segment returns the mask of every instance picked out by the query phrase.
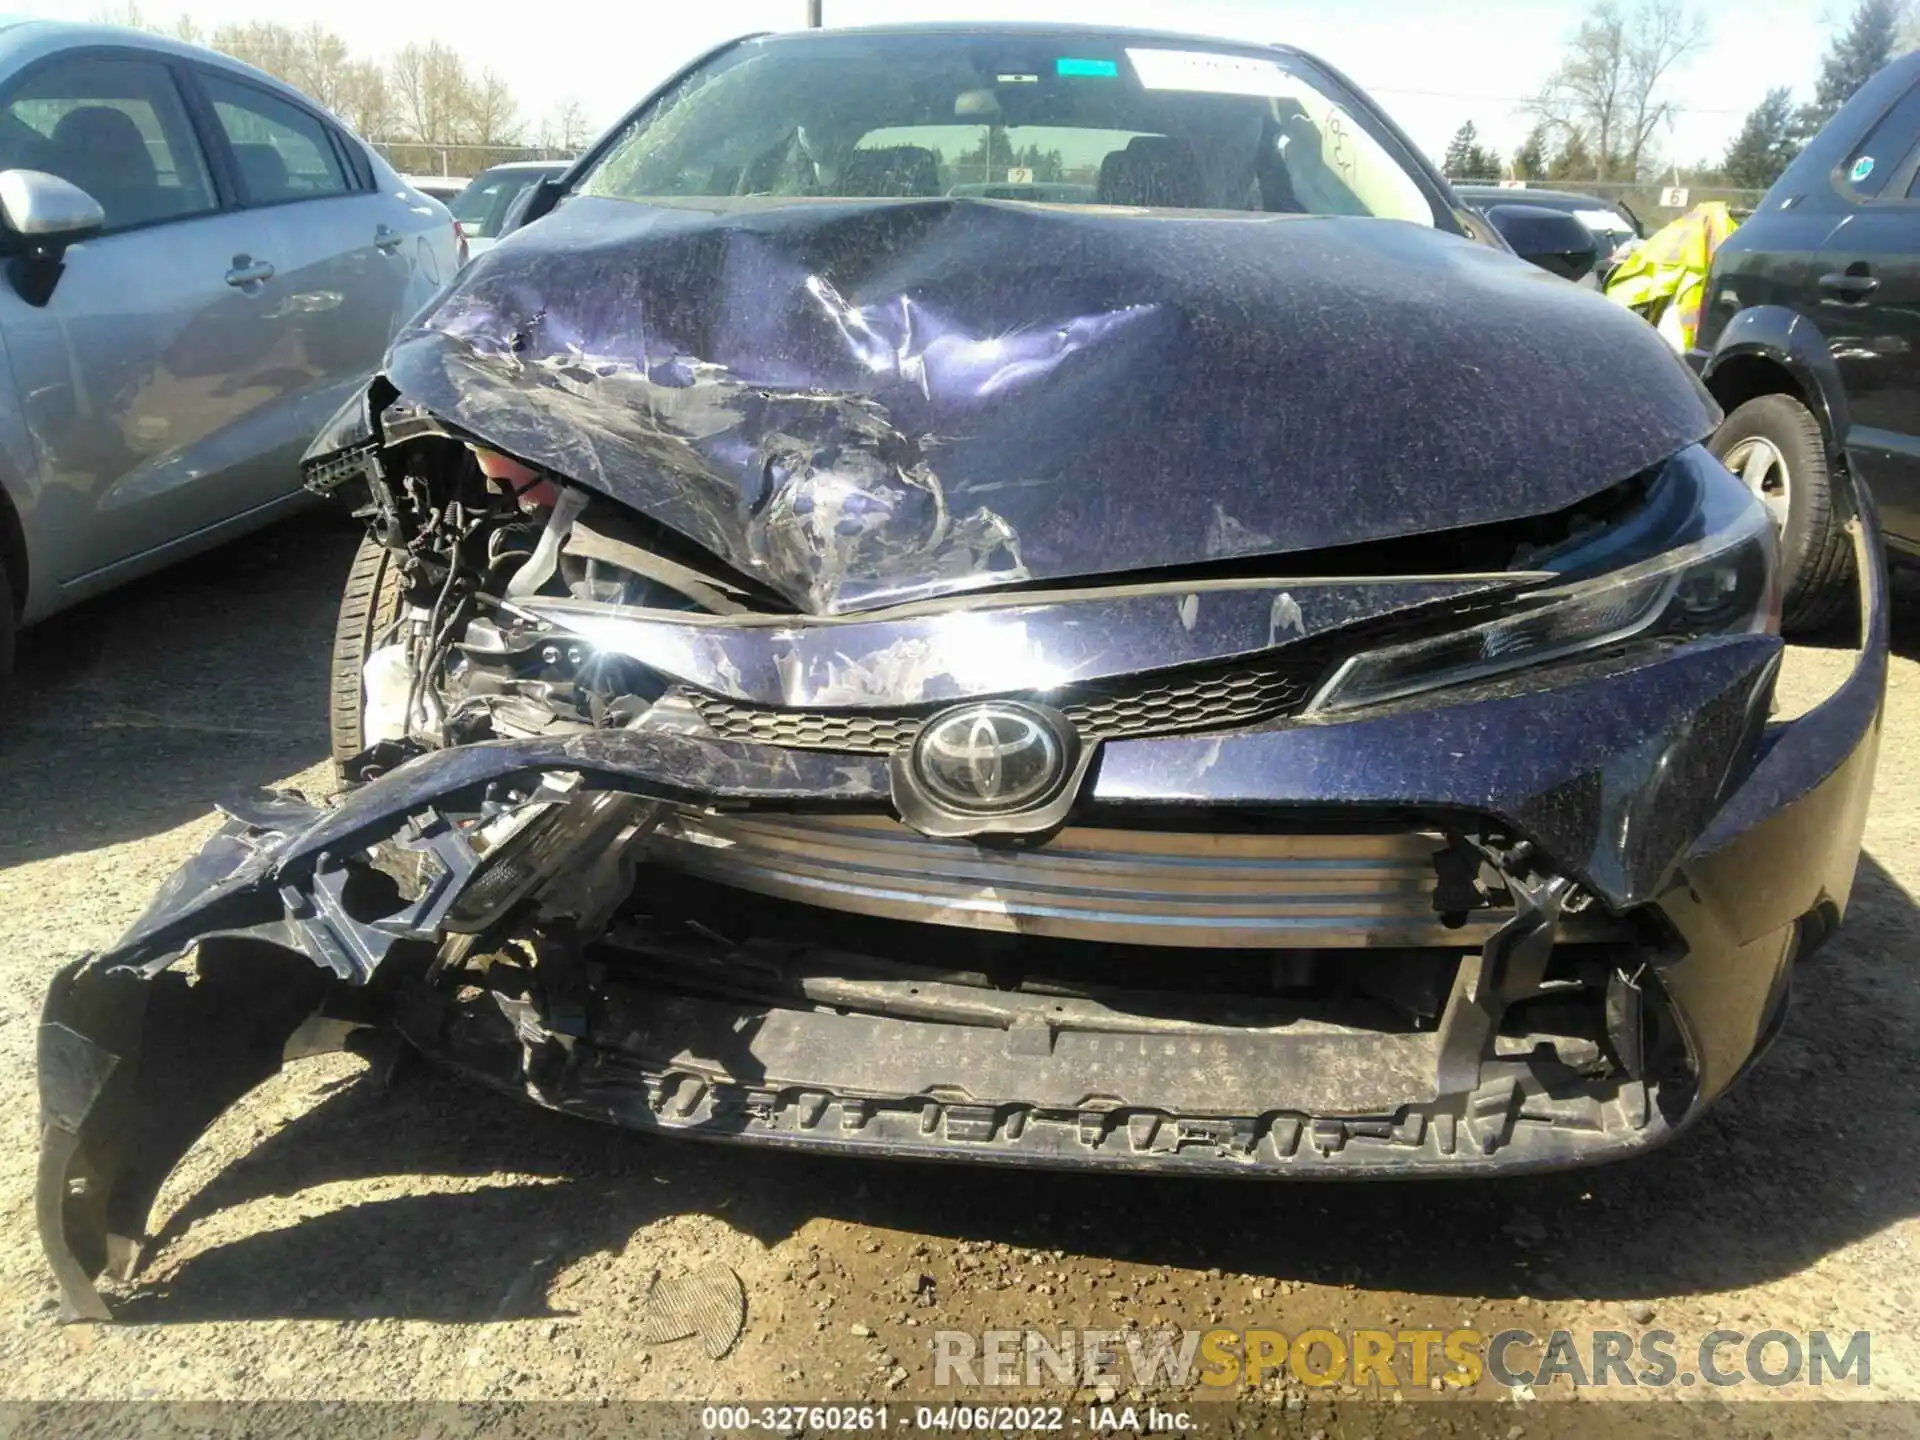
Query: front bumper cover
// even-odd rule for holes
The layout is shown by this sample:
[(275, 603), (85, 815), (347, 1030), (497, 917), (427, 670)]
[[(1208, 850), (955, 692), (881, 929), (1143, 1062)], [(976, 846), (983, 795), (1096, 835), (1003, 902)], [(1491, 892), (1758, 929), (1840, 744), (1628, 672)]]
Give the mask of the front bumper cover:
[[(326, 809), (283, 795), (240, 806), (112, 951), (71, 964), (54, 979), (39, 1035), (42, 1138), (36, 1217), (70, 1318), (107, 1318), (94, 1277), (134, 1265), (154, 1194), (177, 1159), (222, 1110), (292, 1057), (393, 1030), (466, 1072), (559, 1109), (646, 1128), (817, 1149), (1113, 1168), (1301, 1176), (1464, 1174), (1560, 1167), (1640, 1151), (1664, 1141), (1732, 1082), (1779, 1022), (1794, 956), (1836, 924), (1853, 881), (1877, 745), (1888, 650), (1884, 573), (1871, 512), (1857, 516), (1864, 645), (1852, 676), (1803, 718), (1763, 725), (1781, 649), (1769, 636), (1730, 637), (1538, 675), (1324, 725), (1106, 744), (1087, 802), (1096, 811), (1177, 818), (1203, 806), (1476, 817), (1524, 838), (1528, 857), (1508, 867), (1512, 916), (1462, 961), (1436, 1025), (1415, 1035), (1346, 1036), (1306, 1027), (1158, 1037), (1091, 1015), (1047, 1025), (931, 1026), (900, 1015), (840, 1014), (830, 1045), (808, 1011), (720, 993), (647, 993), (587, 964), (532, 1006), (492, 1000), (480, 1012), (423, 982), (480, 867), (460, 817), (493, 788), (558, 772), (579, 776), (583, 792), (624, 792), (638, 815), (667, 804), (832, 814), (886, 811), (886, 760), (637, 730), (481, 744), (421, 756)], [(1491, 1043), (1503, 1007), (1542, 975), (1565, 908), (1584, 892), (1612, 916), (1642, 915), (1673, 942), (1644, 953), (1648, 983), (1618, 1000), (1678, 1029), (1689, 1059), (1684, 1077), (1631, 1074), (1600, 1097), (1555, 1095)], [(410, 863), (419, 883), (377, 901), (354, 889), (349, 859), (378, 844)], [(1164, 1104), (1173, 1070), (1234, 1077), (1232, 1105)]]

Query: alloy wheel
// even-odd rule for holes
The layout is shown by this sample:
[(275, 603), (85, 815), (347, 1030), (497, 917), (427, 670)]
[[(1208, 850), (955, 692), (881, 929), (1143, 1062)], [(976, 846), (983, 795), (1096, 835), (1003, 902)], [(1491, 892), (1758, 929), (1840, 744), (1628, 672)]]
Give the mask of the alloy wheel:
[(1723, 463), (1744, 482), (1767, 507), (1777, 528), (1784, 533), (1789, 518), (1791, 491), (1791, 478), (1785, 457), (1774, 442), (1762, 436), (1752, 436), (1740, 441), (1728, 451)]

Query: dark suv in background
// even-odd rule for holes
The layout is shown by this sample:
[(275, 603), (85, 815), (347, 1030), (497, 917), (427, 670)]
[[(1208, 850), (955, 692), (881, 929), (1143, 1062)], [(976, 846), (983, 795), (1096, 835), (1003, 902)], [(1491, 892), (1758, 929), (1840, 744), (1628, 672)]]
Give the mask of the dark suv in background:
[(1789, 629), (1808, 629), (1830, 621), (1851, 599), (1852, 545), (1844, 530), (1844, 503), (1831, 481), (1837, 467), (1866, 482), (1876, 502), (1891, 551), (1920, 558), (1920, 53), (1893, 62), (1857, 93), (1801, 154), (1716, 255), (1696, 342), (1689, 358), (1728, 415), (1711, 447), (1767, 501), (1783, 531), (1784, 617)]
[(1534, 188), (1530, 186), (1510, 188), (1497, 185), (1455, 184), (1455, 196), (1482, 213), (1491, 205), (1519, 205), (1556, 210), (1573, 216), (1594, 235), (1596, 246), (1594, 262), (1589, 272), (1597, 285), (1630, 251), (1630, 247), (1646, 237), (1639, 221), (1624, 202), (1576, 192)]

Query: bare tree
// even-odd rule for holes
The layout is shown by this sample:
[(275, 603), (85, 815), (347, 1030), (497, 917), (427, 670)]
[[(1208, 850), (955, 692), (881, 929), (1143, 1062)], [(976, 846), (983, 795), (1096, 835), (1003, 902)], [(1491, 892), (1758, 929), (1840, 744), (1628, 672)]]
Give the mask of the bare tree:
[(93, 16), (93, 23), (121, 26), (161, 34), (189, 43), (203, 43), (203, 33), (199, 25), (183, 12), (169, 25), (149, 19), (137, 0), (109, 0), (97, 8)]
[(208, 42), (212, 47), (300, 88), (300, 67), (297, 62), (298, 38), (290, 28), (270, 22), (255, 22), (224, 24), (214, 29)]
[(336, 113), (341, 109), (341, 99), (350, 83), (349, 69), (351, 58), (344, 39), (314, 22), (294, 37), (293, 52), (297, 88)]
[(1640, 0), (1629, 12), (1619, 0), (1600, 0), (1572, 37), (1562, 62), (1529, 108), (1562, 149), (1576, 148), (1592, 156), (1598, 179), (1617, 173), (1636, 179), (1649, 159), (1649, 147), (1655, 133), (1677, 113), (1678, 104), (1663, 92), (1678, 64), (1705, 43), (1705, 24), (1685, 0)]
[(1679, 103), (1663, 95), (1663, 87), (1683, 61), (1705, 45), (1708, 31), (1702, 15), (1690, 9), (1685, 0), (1646, 0), (1636, 10), (1627, 50), (1627, 174), (1638, 179), (1650, 158), (1649, 147), (1658, 129), (1669, 124), (1680, 109)]
[[(207, 36), (184, 14), (169, 27), (147, 21), (136, 0), (112, 0), (99, 13), (100, 21), (131, 25), (213, 47), (281, 79), (339, 116), (355, 132), (382, 142), (419, 142), (407, 159), (428, 165), (449, 162), (451, 147), (467, 147), (461, 160), (475, 170), (513, 152), (524, 129), (508, 80), (492, 71), (473, 76), (453, 49), (441, 42), (404, 47), (386, 66), (355, 58), (342, 36), (317, 23), (301, 29), (262, 20), (224, 24)], [(569, 101), (555, 113), (556, 147), (578, 149), (590, 135), (578, 102)]]
[(468, 110), (467, 95), (471, 83), (457, 54), (440, 41), (425, 45), (411, 44), (401, 49), (387, 69), (398, 127), (406, 138), (434, 145), (460, 144), (466, 137), (462, 123)]
[(468, 87), (465, 126), (471, 135), (468, 143), (493, 146), (511, 145), (519, 141), (521, 129), (517, 108), (506, 79), (490, 70), (483, 73), (478, 82)]
[(447, 153), (457, 147), (463, 172), (472, 173), (511, 156), (519, 141), (521, 128), (516, 104), (507, 81), (491, 70), (473, 78), (453, 49), (439, 42), (402, 48), (388, 69), (388, 88), (394, 111), (391, 137), (417, 143), (421, 150), (395, 151), (413, 160), (436, 158), (429, 153), (437, 150), (439, 163), (450, 164), (454, 157)]
[(219, 26), (205, 43), (285, 81), (340, 117), (358, 134), (379, 136), (392, 128), (393, 107), (387, 94), (387, 79), (378, 66), (353, 59), (344, 38), (316, 23), (298, 31), (274, 22), (257, 21)]
[(395, 128), (395, 108), (386, 75), (379, 66), (367, 61), (353, 61), (346, 66), (336, 86), (337, 97), (332, 108), (358, 135), (383, 138)]
[(569, 98), (558, 105), (541, 123), (538, 142), (543, 148), (574, 152), (583, 149), (593, 136), (593, 130), (580, 103), (575, 99)]
[(109, 0), (109, 3), (101, 3), (93, 14), (92, 23), (153, 31), (154, 26), (148, 22), (136, 0)]

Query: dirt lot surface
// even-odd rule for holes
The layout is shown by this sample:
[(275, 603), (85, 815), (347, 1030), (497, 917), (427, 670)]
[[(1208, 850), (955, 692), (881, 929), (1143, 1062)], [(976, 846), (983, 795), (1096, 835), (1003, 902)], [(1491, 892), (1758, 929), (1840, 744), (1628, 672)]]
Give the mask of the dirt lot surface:
[[(1766, 1062), (1694, 1132), (1663, 1153), (1620, 1167), (1511, 1182), (1298, 1187), (1124, 1180), (816, 1160), (635, 1137), (491, 1096), (421, 1066), (385, 1088), (360, 1061), (339, 1055), (297, 1063), (221, 1119), (163, 1191), (145, 1270), (114, 1294), (123, 1325), (61, 1327), (32, 1225), (34, 1021), (49, 977), (62, 962), (110, 942), (211, 827), (209, 800), (262, 783), (325, 789), (324, 666), (335, 596), (354, 538), (337, 519), (316, 516), (132, 588), (24, 636), (15, 709), (0, 756), (0, 1398), (911, 1398), (934, 1395), (928, 1338), (935, 1329), (1156, 1327), (1670, 1329), (1687, 1341), (1710, 1329), (1871, 1332), (1873, 1393), (1920, 1399), (1920, 1117), (1911, 1088), (1920, 1039), (1920, 916), (1920, 607), (1903, 607), (1867, 853), (1845, 932), (1802, 974), (1791, 1022)], [(646, 1347), (634, 1330), (649, 1281), (716, 1261), (737, 1270), (747, 1293), (746, 1333), (731, 1355), (711, 1362), (692, 1341)], [(1814, 695), (1852, 664), (1843, 648), (1793, 653), (1788, 698)], [(1534, 1405), (1485, 1428), (1506, 1436), (1542, 1434)], [(1734, 1416), (1742, 1433), (1781, 1432), (1777, 1405)]]

